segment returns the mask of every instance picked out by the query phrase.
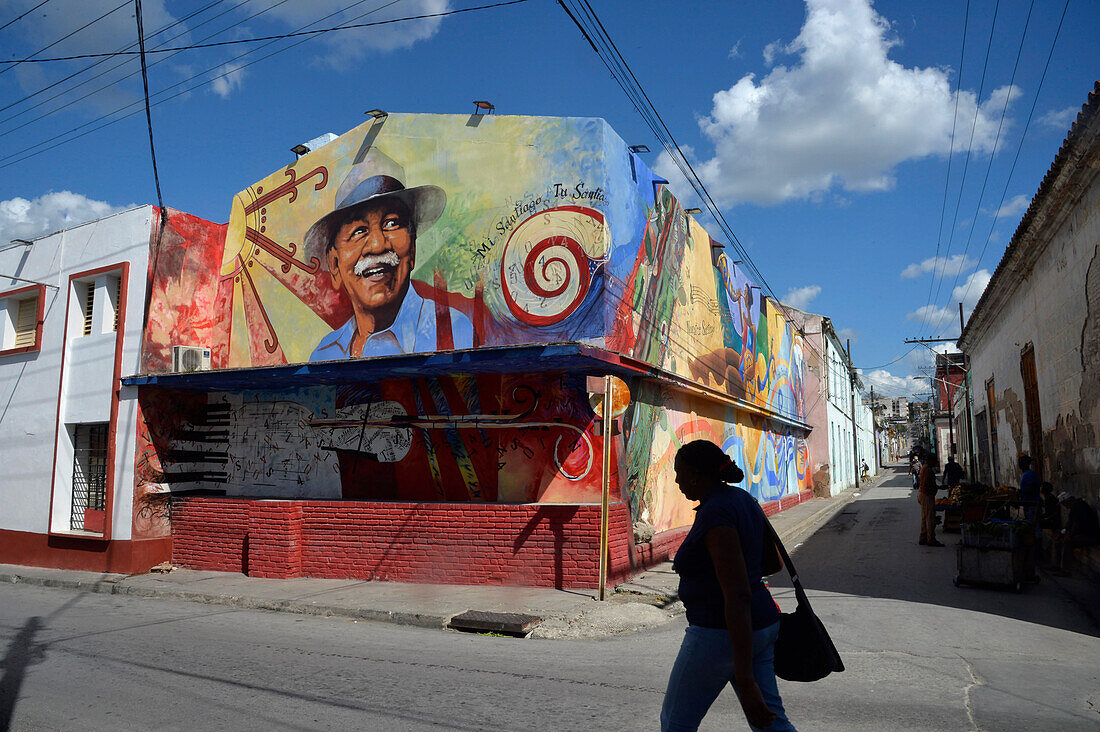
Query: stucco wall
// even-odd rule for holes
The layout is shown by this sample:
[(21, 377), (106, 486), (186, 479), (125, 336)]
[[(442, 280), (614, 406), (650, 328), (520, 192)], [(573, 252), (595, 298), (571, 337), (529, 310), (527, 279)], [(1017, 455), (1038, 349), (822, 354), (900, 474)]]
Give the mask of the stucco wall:
[[(0, 530), (44, 534), (49, 530), (51, 485), (55, 476), (53, 529), (68, 531), (72, 467), (72, 445), (64, 424), (75, 421), (105, 421), (109, 418), (115, 350), (115, 332), (101, 333), (110, 326), (105, 291), (97, 296), (92, 336), (81, 336), (81, 321), (73, 322), (70, 278), (75, 274), (129, 262), (120, 370), (124, 374), (136, 372), (142, 328), (146, 272), (153, 208), (142, 206), (36, 240), (31, 248), (14, 247), (0, 253), (0, 272), (53, 285), (44, 290), (44, 315), (40, 350), (0, 356), (0, 499)], [(135, 417), (135, 402), (122, 398), (118, 409), (112, 534), (115, 539), (130, 539)], [(0, 294), (24, 284), (0, 278)], [(62, 354), (68, 342), (68, 349), (62, 374)], [(70, 317), (68, 338), (65, 333), (67, 313)]]
[(1040, 473), (1059, 489), (1086, 495), (1095, 503), (1100, 493), (1100, 261), (1100, 190), (1095, 177), (1080, 199), (1065, 202), (1066, 210), (1044, 251), (1024, 278), (1013, 283), (1016, 288), (990, 328), (975, 339), (971, 349), (975, 412), (989, 408), (984, 386), (991, 375), (994, 379), (995, 407), (991, 412), (991, 428), (996, 430), (998, 449), (995, 456), (1001, 483), (1017, 482), (1016, 453), (1035, 451), (1028, 437), (1023, 381), (1020, 368), (1021, 350), (1030, 342), (1034, 346), (1042, 427), (1044, 464)]

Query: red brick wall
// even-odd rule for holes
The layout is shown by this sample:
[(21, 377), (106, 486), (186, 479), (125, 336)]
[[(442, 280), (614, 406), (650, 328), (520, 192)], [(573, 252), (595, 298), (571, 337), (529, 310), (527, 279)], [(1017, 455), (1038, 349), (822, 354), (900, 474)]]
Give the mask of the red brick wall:
[[(453, 584), (485, 584), (589, 589), (598, 585), (599, 505), (482, 504), (267, 500), (188, 497), (174, 500), (172, 513), (173, 563), (186, 568), (247, 573), (252, 576), (283, 578), (297, 576)], [(612, 504), (609, 520), (609, 548), (608, 585), (613, 586), (673, 555), (686, 534), (687, 528), (661, 532), (648, 544), (633, 545), (632, 523), (625, 503)], [(763, 505), (768, 516), (813, 496), (811, 490)]]
[[(596, 587), (598, 579), (599, 505), (534, 505), (259, 500), (189, 497), (175, 500), (173, 511), (173, 563), (187, 568), (238, 572), (267, 577), (303, 576), (432, 583), (575, 587)], [(609, 520), (609, 584), (620, 582), (641, 569), (668, 557), (664, 543), (632, 555), (632, 527), (625, 503), (612, 504)]]
[(199, 497), (173, 499), (172, 507), (172, 563), (188, 568), (247, 573), (247, 547), (249, 527), (248, 505), (251, 501), (244, 499), (218, 499)]
[(800, 503), (812, 499), (814, 496), (812, 490), (806, 490), (799, 493), (786, 496), (777, 501), (771, 501), (761, 505), (766, 516), (771, 516)]

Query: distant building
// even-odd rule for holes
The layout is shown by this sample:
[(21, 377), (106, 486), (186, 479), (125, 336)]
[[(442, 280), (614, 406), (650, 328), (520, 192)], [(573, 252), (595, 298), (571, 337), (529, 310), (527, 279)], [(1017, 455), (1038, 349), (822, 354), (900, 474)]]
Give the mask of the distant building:
[(1034, 469), (1057, 488), (1086, 497), (1094, 506), (1100, 498), (1100, 178), (1100, 86), (1097, 82), (1022, 218), (989, 283), (962, 332), (958, 345), (969, 356), (974, 416), (973, 427), (978, 477), (984, 482), (1011, 484), (1018, 482), (1017, 454), (1030, 453)]
[(955, 403), (964, 396), (965, 367), (965, 356), (961, 353), (936, 353), (932, 409), (931, 414), (932, 423), (931, 446), (942, 466), (953, 455), (965, 470), (969, 470), (968, 456), (959, 445), (965, 446), (965, 430), (957, 430), (953, 416)]
[[(784, 306), (793, 322), (800, 330), (806, 344), (804, 351), (806, 378), (805, 389), (807, 404), (806, 421), (814, 428), (808, 439), (809, 453), (814, 459), (813, 472), (815, 495), (831, 496), (855, 485), (856, 472), (865, 460), (872, 475), (878, 470), (875, 428), (870, 403), (865, 404), (860, 389), (862, 385), (854, 371), (844, 346), (828, 317)], [(855, 420), (853, 416), (853, 391), (855, 404)]]

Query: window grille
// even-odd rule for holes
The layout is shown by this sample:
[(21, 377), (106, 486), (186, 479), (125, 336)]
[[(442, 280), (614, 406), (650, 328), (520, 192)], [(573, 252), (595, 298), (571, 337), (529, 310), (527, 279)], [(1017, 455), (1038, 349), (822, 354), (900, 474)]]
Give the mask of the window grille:
[(121, 298), (121, 277), (114, 279), (115, 294), (114, 303), (114, 310), (112, 331), (117, 332), (119, 324), (119, 314), (122, 307)]
[(82, 335), (87, 336), (92, 333), (92, 318), (93, 314), (95, 286), (93, 282), (88, 282), (83, 285), (84, 289), (83, 314), (83, 326)]
[(37, 296), (19, 301), (16, 322), (16, 330), (14, 348), (32, 347), (35, 345), (37, 325)]
[(95, 423), (93, 424), (78, 424), (74, 426), (74, 453), (72, 499), (70, 530), (84, 530), (86, 511), (91, 510), (105, 510), (107, 470), (107, 423)]

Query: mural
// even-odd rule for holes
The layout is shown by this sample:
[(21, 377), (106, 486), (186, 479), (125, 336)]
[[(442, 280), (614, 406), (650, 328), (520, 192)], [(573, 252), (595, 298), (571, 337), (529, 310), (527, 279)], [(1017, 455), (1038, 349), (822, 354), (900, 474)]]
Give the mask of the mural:
[(211, 347), (213, 364), (221, 367), (227, 364), (228, 323), (223, 316), (223, 307), (218, 301), (218, 269), (227, 226), (215, 224), (170, 208), (162, 231), (159, 211), (154, 208), (155, 218), (152, 225), (153, 249), (150, 256), (147, 289), (149, 299), (141, 355), (141, 371), (145, 373), (170, 371), (172, 363), (172, 345)]
[(392, 115), (383, 122), (367, 123), (238, 194), (234, 200), (219, 280), (219, 297), (229, 329), (228, 366), (250, 366), (438, 351), (485, 346), (598, 338), (603, 328), (597, 307), (610, 240), (606, 218), (607, 193), (601, 164), (604, 126), (596, 120), (542, 120), (497, 117), (488, 143), (451, 117)]
[[(245, 496), (434, 501), (591, 502), (600, 500), (602, 439), (592, 428), (595, 417), (582, 376), (560, 373), (542, 373), (531, 376), (484, 375), (422, 378), (332, 387), (310, 387), (277, 392), (260, 390), (229, 393), (160, 392), (144, 401), (143, 412), (159, 415), (156, 420), (143, 420), (138, 471), (143, 495), (152, 495), (178, 484), (198, 484)], [(612, 484), (617, 485), (617, 471), (612, 471)]]
[[(803, 429), (802, 343), (779, 311), (684, 211), (666, 187), (600, 119), (490, 117), (471, 125), (465, 116), (392, 115), (364, 124), (236, 195), (222, 247), (207, 235), (198, 253), (171, 239), (154, 267), (146, 370), (164, 370), (169, 341), (201, 337), (213, 350), (215, 368), (315, 363), (467, 349), (578, 341), (662, 369), (677, 380), (632, 379), (630, 402), (613, 436), (615, 495), (629, 502), (632, 514), (663, 529), (690, 523), (690, 506), (672, 482), (671, 457), (682, 442), (704, 436), (719, 443), (746, 470), (748, 488), (763, 502), (811, 488)], [(524, 375), (510, 375), (502, 368), (475, 375), (422, 376), (350, 383), (203, 394), (201, 406), (173, 425), (150, 425), (142, 446), (149, 458), (150, 486), (183, 477), (239, 495), (446, 501), (598, 501), (602, 442), (583, 374), (549, 371), (532, 362)], [(191, 315), (185, 293), (197, 292)]]

